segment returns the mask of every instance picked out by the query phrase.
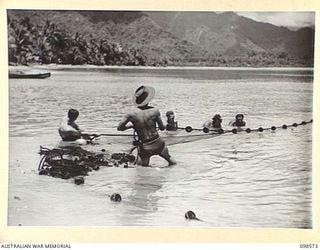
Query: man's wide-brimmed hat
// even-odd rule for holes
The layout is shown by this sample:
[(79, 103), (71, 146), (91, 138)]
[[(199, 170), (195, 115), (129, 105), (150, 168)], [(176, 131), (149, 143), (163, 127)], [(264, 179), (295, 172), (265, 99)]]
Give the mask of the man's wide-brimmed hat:
[(150, 102), (153, 98), (155, 94), (155, 90), (153, 87), (147, 86), (140, 86), (135, 92), (135, 93), (133, 96), (133, 102), (135, 106), (140, 107), (144, 106)]

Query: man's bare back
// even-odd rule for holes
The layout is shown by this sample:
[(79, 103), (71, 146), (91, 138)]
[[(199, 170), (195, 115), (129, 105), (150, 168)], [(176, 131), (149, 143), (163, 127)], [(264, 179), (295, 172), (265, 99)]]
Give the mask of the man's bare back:
[(168, 161), (169, 165), (172, 165), (176, 163), (169, 154), (168, 149), (165, 144), (165, 142), (161, 140), (157, 131), (157, 125), (161, 131), (165, 129), (165, 128), (161, 119), (160, 112), (157, 108), (152, 107), (148, 105), (150, 100), (152, 99), (155, 93), (154, 88), (146, 86), (140, 86), (136, 91), (133, 97), (133, 103), (135, 104), (136, 108), (135, 108), (126, 114), (119, 124), (117, 130), (123, 131), (129, 129), (135, 129), (138, 135), (139, 140), (138, 147), (138, 154), (141, 161), (141, 165), (145, 166), (149, 166), (150, 157), (154, 155), (158, 155), (162, 157)]
[(146, 109), (136, 108), (135, 108), (126, 115), (120, 123), (118, 127), (119, 130), (123, 130), (125, 125), (129, 122), (131, 122), (138, 135), (140, 140), (143, 141), (147, 141), (153, 138), (155, 138), (159, 136), (158, 132), (157, 131), (157, 124), (160, 130), (164, 130), (165, 128), (161, 119), (159, 110), (156, 108), (148, 106)]

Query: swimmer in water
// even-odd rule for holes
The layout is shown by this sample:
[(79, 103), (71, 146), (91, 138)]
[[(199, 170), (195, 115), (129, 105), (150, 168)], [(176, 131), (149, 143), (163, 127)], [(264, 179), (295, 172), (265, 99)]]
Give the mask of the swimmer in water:
[(178, 123), (174, 120), (175, 118), (174, 112), (172, 111), (167, 111), (166, 116), (167, 117), (167, 121), (166, 130), (170, 131), (174, 131), (178, 129)]
[(207, 120), (203, 125), (204, 128), (213, 129), (221, 129), (221, 125), (222, 121), (220, 114), (216, 114), (212, 119), (213, 120)]
[(235, 127), (242, 127), (246, 126), (246, 122), (244, 120), (243, 122), (244, 116), (243, 114), (237, 114), (235, 118), (236, 119), (232, 121), (228, 124)]

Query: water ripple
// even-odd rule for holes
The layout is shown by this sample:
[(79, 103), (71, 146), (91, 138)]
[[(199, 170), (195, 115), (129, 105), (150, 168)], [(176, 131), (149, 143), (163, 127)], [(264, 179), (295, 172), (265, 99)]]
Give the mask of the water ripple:
[[(9, 173), (9, 225), (40, 225), (139, 226), (187, 226), (281, 228), (312, 228), (312, 125), (308, 125), (286, 130), (278, 129), (274, 132), (228, 134), (193, 142), (168, 146), (171, 153), (179, 164), (167, 169), (165, 161), (156, 156), (151, 159), (152, 168), (104, 168), (87, 176), (84, 186), (71, 185), (70, 180), (63, 180), (37, 175), (35, 170), (39, 161), (39, 145), (54, 147), (58, 145), (59, 139), (57, 128), (60, 120), (70, 107), (80, 109), (78, 123), (85, 131), (117, 133), (116, 127), (122, 117), (131, 107), (131, 94), (140, 84), (152, 85), (157, 91), (151, 104), (159, 107), (164, 121), (166, 110), (174, 110), (180, 126), (201, 127), (204, 121), (211, 118), (214, 113), (221, 113), (224, 127), (228, 129), (228, 124), (237, 113), (244, 113), (249, 128), (277, 126), (310, 120), (312, 116), (312, 82), (297, 75), (305, 73), (282, 70), (282, 77), (271, 71), (264, 72), (263, 80), (255, 71), (194, 70), (190, 71), (167, 69), (157, 71), (132, 70), (117, 72), (101, 70), (55, 71), (50, 78), (39, 81), (23, 80), (10, 80), (9, 97), (10, 166)], [(105, 137), (98, 140), (98, 145), (90, 148), (106, 148), (111, 152), (130, 147), (128, 140)], [(193, 209), (203, 222), (187, 222), (184, 218), (184, 212)], [(109, 195), (120, 192), (124, 201), (120, 204), (111, 203)], [(18, 195), (22, 200), (13, 199)], [(86, 207), (85, 212), (78, 207)]]

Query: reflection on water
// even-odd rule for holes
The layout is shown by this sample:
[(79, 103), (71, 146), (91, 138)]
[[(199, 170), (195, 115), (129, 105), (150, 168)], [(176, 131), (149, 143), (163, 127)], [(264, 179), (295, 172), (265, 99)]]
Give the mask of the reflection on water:
[[(36, 175), (39, 145), (54, 147), (60, 143), (57, 128), (60, 119), (70, 107), (80, 110), (79, 124), (84, 130), (100, 133), (118, 133), (115, 128), (124, 113), (131, 108), (131, 94), (141, 84), (152, 85), (157, 91), (152, 104), (160, 108), (163, 116), (167, 110), (173, 110), (181, 126), (199, 127), (215, 113), (221, 113), (224, 127), (233, 119), (236, 113), (244, 113), (249, 128), (266, 127), (310, 120), (312, 116), (312, 71), (279, 69), (275, 70), (225, 70), (195, 69), (191, 70), (171, 69), (152, 70), (124, 69), (83, 69), (52, 71), (52, 78), (40, 80), (10, 80), (9, 92), (10, 104), (9, 130), (10, 134), (9, 199), (8, 225), (23, 225), (144, 226), (183, 226), (308, 228), (312, 227), (312, 177), (311, 154), (312, 124), (290, 129), (247, 134), (223, 135), (204, 140), (169, 146), (170, 152), (179, 163), (173, 167), (166, 167), (166, 162), (157, 156), (152, 158), (150, 168), (136, 167), (127, 169), (110, 167), (89, 174), (83, 186), (74, 186), (71, 181)], [(130, 145), (118, 143), (121, 138), (99, 138), (99, 145), (88, 147), (93, 150), (107, 149), (109, 153), (129, 149)], [(202, 221), (187, 222), (184, 218), (184, 213), (192, 209)], [(119, 192), (124, 200), (119, 204), (110, 203), (109, 195)]]

